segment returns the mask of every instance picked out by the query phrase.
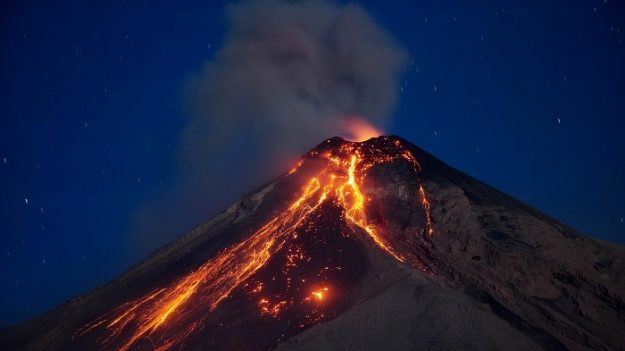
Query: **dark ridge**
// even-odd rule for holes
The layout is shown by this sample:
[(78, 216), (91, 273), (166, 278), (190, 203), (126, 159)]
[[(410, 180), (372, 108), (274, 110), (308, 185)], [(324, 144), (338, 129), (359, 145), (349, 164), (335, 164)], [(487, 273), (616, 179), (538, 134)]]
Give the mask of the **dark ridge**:
[(569, 349), (550, 334), (541, 329), (529, 324), (525, 320), (514, 313), (501, 304), (489, 294), (483, 291), (476, 289), (468, 289), (467, 294), (473, 297), (477, 300), (488, 305), (495, 314), (507, 322), (516, 329), (526, 335), (547, 350), (565, 351)]

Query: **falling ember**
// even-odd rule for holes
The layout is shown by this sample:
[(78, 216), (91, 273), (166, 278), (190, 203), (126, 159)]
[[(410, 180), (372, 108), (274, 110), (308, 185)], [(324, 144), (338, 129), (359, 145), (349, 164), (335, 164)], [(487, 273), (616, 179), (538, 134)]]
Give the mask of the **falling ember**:
[(362, 142), (381, 135), (384, 133), (364, 119), (356, 117), (349, 117), (344, 119), (339, 122), (337, 122), (337, 126), (343, 135), (342, 136), (346, 139), (355, 142)]
[[(313, 229), (324, 207), (331, 206), (340, 212), (341, 221), (355, 239), (367, 241), (398, 261), (413, 264), (420, 269), (424, 267), (414, 255), (389, 239), (383, 229), (367, 218), (367, 198), (363, 184), (369, 170), (374, 166), (394, 162), (407, 162), (419, 183), (417, 196), (424, 212), (426, 233), (433, 235), (432, 220), (429, 212), (431, 205), (419, 176), (421, 166), (409, 151), (398, 141), (381, 136), (376, 143), (326, 141), (323, 152), (315, 150), (306, 155), (286, 177), (291, 177), (312, 158), (323, 161), (324, 165), (307, 179), (300, 192), (284, 210), (278, 213), (260, 228), (168, 285), (154, 290), (141, 297), (126, 302), (77, 331), (73, 338), (80, 338), (87, 334), (99, 332), (99, 349), (131, 350), (140, 340), (149, 339), (158, 350), (173, 349), (183, 344), (188, 337), (202, 328), (202, 322), (193, 317), (200, 311), (202, 315), (209, 315), (238, 289), (247, 291), (255, 300), (260, 315), (275, 318), (302, 303), (311, 307), (306, 319), (296, 323), (301, 328), (316, 323), (326, 317), (332, 282), (322, 279), (328, 271), (340, 271), (342, 267), (324, 263), (312, 282), (313, 289), (303, 287), (308, 277), (293, 275), (298, 268), (309, 263), (311, 256), (298, 241)], [(256, 279), (257, 273), (280, 252), (284, 258), (278, 271), (284, 278), (283, 288), (289, 291), (301, 291), (296, 298), (292, 293), (271, 291), (268, 287), (276, 277), (263, 281)], [(333, 290), (331, 301), (341, 292)]]

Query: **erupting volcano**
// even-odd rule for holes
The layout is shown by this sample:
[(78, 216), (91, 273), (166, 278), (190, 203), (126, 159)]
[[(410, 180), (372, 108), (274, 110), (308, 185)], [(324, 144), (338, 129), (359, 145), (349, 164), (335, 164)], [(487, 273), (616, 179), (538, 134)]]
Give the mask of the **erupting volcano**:
[(498, 191), (451, 168), (399, 137), (380, 136), (363, 141), (347, 141), (340, 138), (327, 139), (302, 157), (290, 171), (154, 254), (113, 282), (86, 295), (80, 296), (40, 317), (3, 333), (0, 346), (27, 349), (174, 350), (359, 349), (444, 349), (455, 348), (554, 349), (617, 348), (625, 344), (625, 338), (616, 331), (625, 329), (624, 281), (625, 251), (621, 246), (597, 242), (579, 234)]
[[(309, 237), (323, 241), (320, 250), (335, 250), (337, 255), (350, 248), (342, 248), (342, 241), (328, 236), (338, 236), (352, 242), (369, 240), (380, 249), (400, 262), (407, 262), (425, 272), (427, 268), (414, 253), (404, 248), (397, 238), (385, 236), (385, 230), (371, 223), (367, 217), (367, 203), (371, 201), (362, 190), (369, 170), (379, 165), (396, 162), (404, 162), (417, 181), (421, 167), (409, 151), (403, 147), (400, 141), (383, 138), (374, 143), (347, 142), (339, 139), (330, 139), (300, 160), (295, 168), (288, 173), (287, 177), (295, 176), (306, 162), (317, 162), (299, 193), (286, 208), (275, 215), (266, 224), (237, 243), (227, 248), (169, 286), (155, 289), (141, 297), (121, 305), (78, 331), (74, 338), (101, 333), (97, 341), (106, 349), (128, 350), (142, 338), (151, 336), (156, 345), (165, 349), (184, 343), (189, 336), (203, 328), (197, 319), (198, 312), (208, 316), (237, 289), (243, 289), (257, 302), (260, 317), (267, 315), (279, 319), (286, 313), (287, 324), (297, 329), (321, 321), (328, 314), (332, 314), (332, 299), (339, 299), (349, 278), (343, 271), (349, 268), (348, 274), (356, 272), (359, 267), (349, 267), (350, 264), (332, 256), (321, 262), (315, 257), (317, 253)], [(432, 235), (428, 200), (421, 184), (418, 187), (427, 234)], [(270, 280), (255, 274), (273, 261), (280, 261), (272, 268)], [(323, 249), (330, 241), (333, 245)]]

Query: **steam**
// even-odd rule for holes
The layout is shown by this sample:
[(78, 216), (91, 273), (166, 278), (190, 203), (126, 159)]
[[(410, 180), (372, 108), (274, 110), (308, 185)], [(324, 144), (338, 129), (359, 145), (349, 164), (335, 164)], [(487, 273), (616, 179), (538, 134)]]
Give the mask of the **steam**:
[(177, 186), (167, 200), (147, 207), (140, 212), (138, 218), (139, 245), (151, 248), (175, 237), (190, 226), (205, 220), (218, 210), (287, 169), (290, 161), (326, 138), (344, 133), (346, 124), (356, 116), (379, 128), (384, 126), (392, 114), (397, 98), (398, 77), (406, 63), (406, 55), (393, 39), (357, 4), (338, 5), (322, 1), (246, 1), (227, 6), (226, 13), (228, 31), (222, 48), (187, 85), (190, 119), (181, 139), (181, 171)]

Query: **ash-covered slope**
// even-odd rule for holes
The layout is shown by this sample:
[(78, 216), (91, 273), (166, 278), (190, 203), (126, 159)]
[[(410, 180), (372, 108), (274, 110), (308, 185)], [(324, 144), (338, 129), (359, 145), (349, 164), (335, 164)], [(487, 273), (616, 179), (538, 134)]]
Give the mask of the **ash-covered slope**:
[(623, 349), (625, 344), (625, 249), (621, 246), (590, 239), (506, 195), (450, 167), (406, 141), (396, 137), (381, 137), (357, 144), (332, 137), (305, 155), (294, 169), (152, 255), (111, 283), (74, 299), (27, 323), (1, 331), (0, 349), (51, 350), (181, 350), (235, 349), (240, 350), (315, 350), (550, 349)]

